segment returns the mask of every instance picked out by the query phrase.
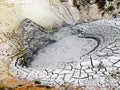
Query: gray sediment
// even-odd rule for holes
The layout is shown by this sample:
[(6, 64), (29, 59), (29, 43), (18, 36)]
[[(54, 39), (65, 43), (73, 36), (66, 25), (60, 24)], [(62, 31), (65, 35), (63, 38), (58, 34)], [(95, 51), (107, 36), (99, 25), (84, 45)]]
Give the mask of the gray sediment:
[[(87, 54), (79, 59), (80, 60), (73, 60), (73, 62), (61, 63), (61, 65), (57, 65), (60, 67), (55, 67), (54, 69), (49, 67), (42, 70), (29, 67), (28, 68), (18, 65), (19, 62), (25, 58), (20, 58), (19, 60), (16, 58), (11, 62), (10, 67), (17, 77), (28, 80), (29, 81), (33, 81), (37, 79), (44, 83), (51, 85), (61, 85), (67, 83), (71, 83), (74, 85), (88, 85), (86, 86), (92, 90), (97, 85), (103, 88), (106, 88), (103, 86), (109, 84), (111, 88), (116, 88), (114, 89), (119, 90), (120, 88), (119, 84), (120, 78), (120, 32), (120, 18), (116, 18), (114, 19), (109, 19), (101, 20), (89, 23), (74, 26), (74, 27), (59, 31), (54, 34), (51, 35), (43, 31), (47, 38), (47, 39), (43, 37), (41, 38), (44, 39), (42, 44), (38, 44), (39, 41), (36, 42), (35, 43), (33, 38), (33, 46), (28, 47), (28, 40), (26, 44), (27, 48), (27, 49), (31, 50), (32, 53), (37, 50), (39, 49), (35, 46), (37, 42), (37, 47), (44, 46), (44, 44), (43, 43), (46, 43), (46, 41), (52, 41), (50, 40), (58, 41), (64, 38), (64, 36), (76, 35), (78, 35), (79, 38), (82, 33), (80, 33), (82, 31), (85, 33), (86, 33), (86, 36), (82, 35), (85, 39), (95, 37), (98, 35), (102, 35), (103, 38), (104, 36), (104, 42), (97, 40), (99, 45), (94, 49), (92, 50), (96, 52), (95, 53), (89, 54)], [(87, 34), (90, 35), (91, 35), (91, 37), (87, 37)], [(76, 33), (78, 31), (74, 31), (79, 29), (79, 33)], [(32, 30), (38, 30), (33, 28), (32, 28)], [(38, 37), (35, 37), (41, 39), (40, 37), (36, 35)], [(103, 42), (101, 44), (101, 46), (99, 42)], [(98, 36), (100, 39), (101, 37)], [(49, 42), (48, 46), (50, 44)], [(59, 34), (64, 34), (62, 35)], [(27, 39), (29, 38), (28, 36)], [(34, 49), (31, 48), (33, 47)]]

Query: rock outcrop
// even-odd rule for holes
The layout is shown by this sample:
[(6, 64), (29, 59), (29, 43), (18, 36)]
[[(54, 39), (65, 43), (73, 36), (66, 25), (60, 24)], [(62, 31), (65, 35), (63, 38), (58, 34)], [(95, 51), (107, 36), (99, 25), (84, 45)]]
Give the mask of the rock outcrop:
[(56, 41), (50, 39), (50, 35), (49, 32), (48, 32), (42, 27), (33, 22), (29, 19), (26, 19), (24, 20), (22, 26), (23, 24), (24, 34), (24, 38), (25, 48), (29, 50), (33, 53), (37, 52), (39, 49), (43, 48), (48, 44)]

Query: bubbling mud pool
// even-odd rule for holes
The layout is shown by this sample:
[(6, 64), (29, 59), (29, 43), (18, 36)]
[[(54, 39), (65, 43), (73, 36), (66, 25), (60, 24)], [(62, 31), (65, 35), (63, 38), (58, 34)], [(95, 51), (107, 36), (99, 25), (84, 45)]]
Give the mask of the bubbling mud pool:
[[(37, 54), (33, 56), (34, 60), (31, 63), (30, 67), (28, 68), (22, 67), (17, 64), (16, 63), (16, 59), (11, 63), (10, 67), (17, 77), (29, 80), (29, 81), (33, 81), (37, 79), (41, 81), (42, 83), (50, 85), (57, 86), (63, 85), (67, 83), (72, 84), (76, 86), (86, 85), (89, 89), (89, 90), (93, 90), (98, 86), (103, 89), (106, 89), (106, 85), (107, 87), (108, 85), (110, 90), (112, 88), (118, 90), (120, 89), (120, 84), (119, 86), (120, 80), (120, 18), (115, 18), (117, 19), (108, 19), (92, 22), (88, 24), (83, 24), (76, 26), (78, 29), (83, 31), (85, 35), (92, 35), (99, 38), (98, 34), (104, 38), (104, 41), (100, 47), (99, 50), (92, 54), (83, 55), (87, 53), (94, 49), (98, 43), (97, 42), (96, 40), (89, 38), (81, 38), (77, 36), (79, 35), (72, 35), (71, 32), (72, 30), (69, 32), (64, 29), (62, 32), (62, 30), (58, 31), (58, 35), (57, 33), (56, 36), (61, 38), (55, 39), (59, 41), (47, 46), (40, 50), (39, 50), (38, 54)], [(67, 30), (70, 29), (68, 26)]]
[(81, 58), (79, 57), (83, 55), (87, 52), (91, 51), (97, 44), (97, 42), (95, 40), (91, 39), (84, 39), (80, 38), (76, 35), (72, 35), (70, 36), (65, 38), (51, 45), (49, 45), (43, 49), (41, 50), (39, 50), (38, 55), (33, 56), (35, 57), (30, 66), (30, 67), (35, 68), (40, 68), (44, 69), (48, 67), (54, 67), (54, 65), (58, 65), (60, 63), (71, 62), (77, 60), (77, 61)]

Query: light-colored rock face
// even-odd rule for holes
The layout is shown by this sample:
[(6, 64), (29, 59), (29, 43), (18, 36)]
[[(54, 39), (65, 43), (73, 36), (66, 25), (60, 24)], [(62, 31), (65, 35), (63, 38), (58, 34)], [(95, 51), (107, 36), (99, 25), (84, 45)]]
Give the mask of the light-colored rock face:
[[(21, 0), (23, 1), (19, 0), (5, 0), (1, 1), (1, 3), (3, 6), (1, 6), (2, 9), (4, 5), (5, 5), (5, 8), (9, 10), (9, 11), (13, 13), (12, 17), (13, 16), (15, 16), (13, 15), (17, 16), (16, 18), (20, 20), (18, 21), (21, 21), (25, 19), (26, 18), (28, 18), (34, 21), (40, 25), (42, 26), (50, 29), (50, 27), (53, 27), (55, 25), (61, 25), (61, 23), (65, 21), (65, 19), (69, 20), (70, 19), (71, 21), (72, 17), (67, 9), (65, 8), (67, 7), (63, 7), (65, 6), (61, 4), (59, 0), (47, 1), (49, 0), (40, 0), (42, 1), (36, 0), (29, 0), (25, 1)], [(78, 15), (79, 13), (75, 10), (77, 9), (73, 8), (69, 10), (71, 11), (69, 12), (72, 12), (72, 14), (74, 10), (74, 13), (77, 12)], [(74, 18), (76, 18), (76, 16), (74, 15), (73, 17), (75, 20), (79, 20)], [(9, 14), (8, 11), (7, 13)], [(69, 9), (69, 7), (67, 8)], [(64, 15), (65, 15), (66, 15), (65, 17)], [(63, 15), (64, 17), (63, 19)], [(15, 6), (12, 6), (13, 5)]]
[(52, 24), (56, 23), (54, 22), (59, 23), (59, 21), (55, 15), (53, 14), (55, 13), (53, 13), (49, 10), (48, 5), (45, 1), (46, 0), (40, 0), (42, 1), (36, 0), (28, 0), (31, 2), (27, 3), (24, 3), (22, 7), (23, 9), (23, 17), (28, 18), (34, 21), (40, 25), (44, 27), (48, 27), (52, 26)]
[[(1, 4), (0, 6), (1, 10), (1, 14), (2, 12), (4, 16), (5, 15), (7, 16), (5, 17), (5, 16), (3, 17), (1, 18), (3, 18), (6, 17), (4, 18), (9, 22), (11, 19), (12, 18), (13, 20), (10, 24), (13, 26), (17, 26), (18, 28), (18, 26), (22, 20), (24, 20), (26, 18), (31, 18), (29, 19), (33, 20), (42, 26), (46, 26), (45, 27), (52, 25), (50, 24), (57, 21), (53, 21), (56, 20), (55, 14), (54, 16), (50, 11), (51, 10), (46, 10), (49, 9), (44, 6), (48, 6), (42, 1), (34, 0), (35, 1), (29, 0), (28, 1), (27, 3), (27, 1), (13, 0), (14, 1), (10, 0), (3, 0), (2, 2), (1, 0)], [(18, 20), (17, 22), (13, 22), (14, 21), (15, 21)], [(4, 13), (3, 12), (4, 9)]]

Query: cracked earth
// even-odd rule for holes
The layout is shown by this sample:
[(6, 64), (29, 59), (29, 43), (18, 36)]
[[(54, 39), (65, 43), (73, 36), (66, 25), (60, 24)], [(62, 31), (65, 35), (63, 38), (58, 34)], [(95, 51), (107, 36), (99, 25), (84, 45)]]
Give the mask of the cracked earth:
[[(76, 28), (78, 28), (86, 33), (91, 34), (102, 35), (105, 39), (105, 43), (102, 42), (102, 45), (101, 45), (93, 52), (89, 54), (84, 54), (86, 53), (92, 50), (90, 49), (96, 47), (92, 44), (90, 43), (95, 43), (97, 41), (91, 41), (89, 44), (87, 43), (88, 46), (92, 46), (84, 53), (82, 54), (79, 54), (77, 58), (72, 57), (74, 54), (70, 56), (74, 59), (70, 60), (72, 61), (67, 60), (66, 63), (64, 60), (60, 62), (58, 60), (54, 61), (53, 59), (54, 63), (49, 59), (52, 58), (52, 56), (46, 59), (41, 53), (43, 53), (43, 52), (40, 51), (36, 57), (40, 57), (39, 59), (35, 59), (31, 64), (31, 67), (28, 68), (22, 67), (17, 64), (16, 63), (16, 59), (11, 63), (10, 68), (16, 73), (14, 74), (20, 78), (26, 79), (30, 81), (33, 81), (37, 79), (41, 80), (41, 82), (47, 84), (52, 85), (56, 85), (60, 86), (60, 85), (68, 83), (72, 84), (76, 86), (86, 85), (90, 90), (93, 90), (96, 85), (97, 85), (103, 88), (101, 89), (104, 90), (105, 86), (105, 84), (109, 84), (110, 86), (110, 88), (112, 88), (116, 90), (120, 90), (120, 40), (120, 18), (116, 18), (118, 19), (103, 20), (94, 22), (93, 23), (88, 25), (86, 23), (86, 26), (82, 25)], [(47, 62), (48, 61), (42, 62), (42, 61), (42, 57), (43, 59), (43, 61), (48, 59), (51, 61)], [(86, 29), (91, 29), (91, 33), (90, 31), (83, 30), (83, 26), (85, 30)], [(48, 65), (46, 66), (48, 67), (42, 67), (40, 66), (44, 64)], [(44, 53), (45, 53), (45, 50), (51, 50), (49, 49), (43, 49)], [(88, 41), (85, 38), (86, 42)], [(33, 64), (36, 62), (36, 65)], [(40, 61), (41, 62), (43, 63), (41, 65)], [(79, 49), (78, 47), (75, 48)], [(81, 42), (83, 40), (82, 38)], [(75, 32), (74, 33), (76, 36)], [(85, 47), (80, 47), (83, 48)], [(17, 60), (18, 61), (19, 63), (19, 60)]]

